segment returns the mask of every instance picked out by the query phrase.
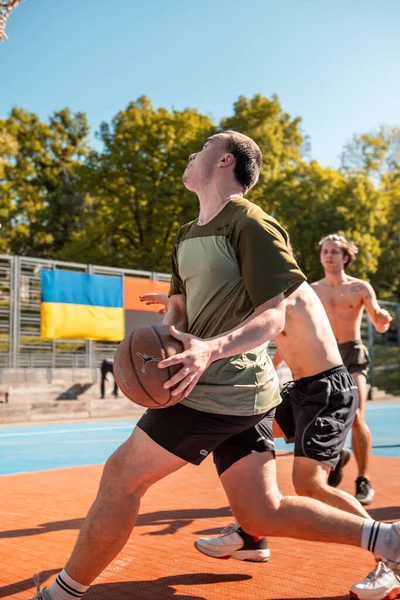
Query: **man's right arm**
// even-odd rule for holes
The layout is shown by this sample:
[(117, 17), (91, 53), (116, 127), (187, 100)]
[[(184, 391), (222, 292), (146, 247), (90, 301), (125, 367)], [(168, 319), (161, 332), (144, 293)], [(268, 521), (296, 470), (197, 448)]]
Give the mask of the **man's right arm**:
[(169, 299), (168, 311), (163, 320), (163, 324), (176, 327), (175, 328), (179, 331), (187, 333), (188, 327), (186, 307), (186, 298), (184, 294), (172, 294)]
[(389, 312), (381, 307), (378, 303), (376, 298), (376, 294), (372, 286), (367, 281), (362, 281), (358, 284), (362, 295), (362, 301), (371, 320), (376, 330), (380, 333), (385, 333), (389, 328), (392, 318)]

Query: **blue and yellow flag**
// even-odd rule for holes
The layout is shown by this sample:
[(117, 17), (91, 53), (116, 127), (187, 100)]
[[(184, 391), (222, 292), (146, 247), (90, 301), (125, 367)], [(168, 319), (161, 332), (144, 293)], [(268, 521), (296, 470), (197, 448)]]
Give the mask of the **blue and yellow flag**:
[(41, 336), (49, 339), (72, 338), (111, 341), (120, 341), (124, 336), (123, 281), (121, 277), (85, 274), (61, 270), (41, 270)]

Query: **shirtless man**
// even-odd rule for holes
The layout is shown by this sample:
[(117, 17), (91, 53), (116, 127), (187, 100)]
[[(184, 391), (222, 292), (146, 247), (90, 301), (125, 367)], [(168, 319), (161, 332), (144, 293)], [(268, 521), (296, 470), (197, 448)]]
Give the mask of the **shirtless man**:
[(355, 497), (364, 505), (370, 504), (374, 497), (374, 491), (370, 482), (369, 463), (372, 445), (370, 432), (365, 420), (365, 405), (367, 397), (367, 376), (369, 361), (368, 352), (361, 340), (360, 328), (364, 306), (377, 332), (382, 333), (387, 331), (392, 320), (390, 313), (378, 305), (374, 289), (368, 282), (347, 275), (345, 271), (354, 261), (358, 251), (354, 243), (337, 234), (331, 234), (321, 240), (319, 246), (320, 260), (325, 272), (325, 277), (312, 285), (325, 308), (338, 345), (343, 362), (355, 380), (359, 394), (359, 403), (352, 429), (352, 446), (358, 467)]
[[(224, 131), (209, 137), (200, 151), (191, 155), (182, 178), (185, 187), (198, 197), (199, 217), (178, 229), (173, 247), (169, 310), (163, 324), (170, 326), (170, 334), (183, 343), (184, 351), (158, 362), (158, 368), (167, 369), (173, 365), (182, 366), (164, 385), (175, 397), (183, 394), (184, 399), (172, 406), (146, 411), (127, 440), (112, 454), (105, 464), (97, 496), (82, 526), (75, 546), (65, 567), (50, 587), (41, 590), (37, 577), (35, 600), (79, 600), (126, 544), (135, 525), (143, 496), (154, 484), (191, 463), (199, 465), (209, 454), (213, 454), (219, 476), (235, 517), (251, 535), (291, 538), (342, 544), (367, 550), (382, 558), (400, 572), (400, 523), (388, 524), (347, 512), (308, 497), (282, 496), (277, 485), (272, 426), (276, 406), (280, 403), (278, 380), (266, 351), (267, 343), (285, 328), (285, 301), (306, 279), (288, 248), (288, 235), (275, 219), (244, 197), (258, 180), (263, 156), (255, 141), (237, 131)], [(323, 411), (337, 387), (347, 393), (356, 385), (343, 366), (334, 373), (336, 387), (326, 384), (327, 373), (317, 383), (325, 386)], [(254, 442), (263, 448), (252, 453)], [(254, 441), (254, 429), (259, 434)]]
[[(304, 282), (285, 302), (286, 317), (284, 330), (274, 339), (278, 349), (272, 361), (276, 369), (283, 359), (291, 370), (294, 381), (281, 392), (282, 403), (277, 406), (275, 419), (287, 441), (295, 443), (292, 478), (297, 494), (309, 496), (346, 511), (363, 516), (368, 516), (362, 505), (351, 495), (328, 485), (328, 478), (336, 465), (341, 464), (345, 439), (352, 425), (358, 404), (358, 393), (353, 381), (344, 368), (334, 335), (322, 303), (309, 285)], [(242, 529), (238, 523), (234, 523), (223, 530), (220, 536), (213, 538), (199, 538), (194, 545), (198, 550), (212, 558), (232, 558), (254, 562), (266, 562), (270, 556), (267, 539), (251, 536)], [(400, 593), (400, 578), (382, 562), (378, 562), (369, 575), (351, 587), (351, 595), (359, 600), (380, 600), (394, 598), (396, 593)], [(241, 454), (265, 452), (268, 448), (255, 427), (248, 439), (248, 448), (240, 447)], [(163, 308), (159, 312), (164, 314), (168, 306), (168, 296), (150, 293), (139, 298), (148, 305), (162, 304)]]
[[(272, 362), (276, 369), (283, 359), (291, 369), (294, 382), (285, 387), (281, 394), (282, 402), (276, 409), (276, 421), (286, 440), (295, 442), (295, 455), (293, 467), (293, 483), (298, 495), (310, 496), (331, 505), (364, 516), (368, 515), (357, 500), (344, 491), (335, 489), (328, 485), (328, 476), (339, 460), (346, 436), (351, 427), (358, 404), (357, 388), (346, 373), (325, 311), (319, 299), (307, 283), (303, 283), (285, 302), (286, 316), (285, 328), (275, 339), (277, 351)], [(168, 307), (168, 295), (146, 294), (139, 299), (148, 305), (161, 304)], [(349, 383), (341, 387), (340, 380), (343, 376)], [(239, 551), (232, 557), (240, 559), (244, 554)], [(327, 394), (327, 387), (332, 387), (331, 391)], [(254, 552), (253, 561), (258, 557)], [(250, 560), (247, 552), (246, 559)]]

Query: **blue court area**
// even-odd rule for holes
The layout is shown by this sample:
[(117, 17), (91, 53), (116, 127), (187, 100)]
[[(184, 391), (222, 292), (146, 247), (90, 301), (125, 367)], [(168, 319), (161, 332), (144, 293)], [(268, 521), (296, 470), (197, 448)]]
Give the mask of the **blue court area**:
[[(34, 425), (6, 427), (0, 428), (0, 475), (41, 471), (51, 469), (89, 465), (103, 463), (108, 457), (122, 442), (128, 438), (136, 422), (135, 420), (112, 420), (95, 422), (91, 421), (45, 425)], [(367, 404), (367, 421), (372, 433), (374, 455), (400, 457), (400, 403), (393, 402), (389, 403)], [(276, 443), (277, 450), (292, 450), (293, 446), (285, 444), (284, 440), (278, 439)]]

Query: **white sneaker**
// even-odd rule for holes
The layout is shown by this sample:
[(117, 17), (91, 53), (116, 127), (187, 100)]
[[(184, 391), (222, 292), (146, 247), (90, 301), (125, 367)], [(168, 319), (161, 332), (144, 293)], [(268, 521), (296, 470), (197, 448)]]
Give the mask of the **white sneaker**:
[(205, 554), (213, 558), (226, 559), (233, 558), (239, 560), (255, 562), (265, 562), (269, 560), (270, 552), (266, 536), (257, 542), (248, 534), (241, 529), (240, 525), (236, 522), (223, 529), (220, 536), (215, 538), (199, 538), (195, 543), (196, 549)]
[(376, 560), (380, 560), (383, 562), (392, 569), (393, 569), (397, 576), (400, 577), (400, 521), (392, 523), (392, 528), (394, 535), (396, 539), (396, 547), (397, 553), (394, 558), (389, 560), (382, 552), (379, 556), (376, 552), (374, 552)]
[(369, 573), (366, 578), (352, 585), (350, 591), (350, 595), (358, 600), (394, 600), (400, 593), (400, 578), (388, 567), (382, 562), (378, 562), (374, 570)]
[(391, 565), (396, 573), (397, 577), (400, 577), (400, 521), (398, 521), (391, 524), (398, 539), (398, 553), (394, 562), (394, 566), (392, 565)]
[(33, 574), (33, 579), (36, 586), (36, 595), (30, 600), (50, 600), (50, 596), (49, 596), (47, 588), (42, 588), (44, 589), (40, 590), (40, 580), (39, 576), (35, 574), (34, 576)]

